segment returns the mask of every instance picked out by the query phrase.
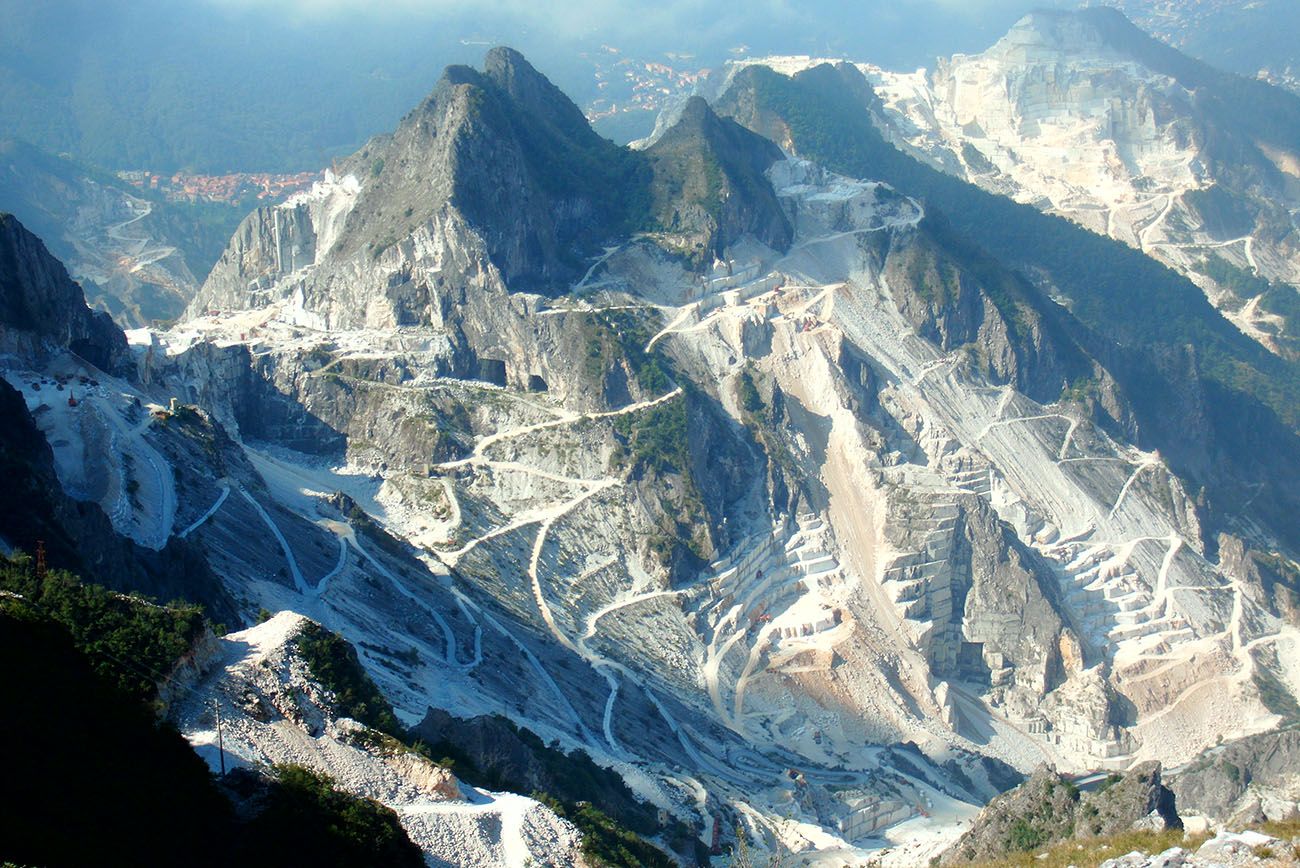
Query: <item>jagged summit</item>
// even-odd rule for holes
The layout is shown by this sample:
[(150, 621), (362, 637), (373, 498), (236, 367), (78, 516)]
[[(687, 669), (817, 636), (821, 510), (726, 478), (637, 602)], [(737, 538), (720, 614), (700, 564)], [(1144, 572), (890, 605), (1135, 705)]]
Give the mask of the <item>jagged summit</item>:
[[(390, 134), (377, 137), (339, 165), (315, 191), (280, 206), (259, 209), (245, 221), (190, 309), (191, 316), (208, 310), (259, 307), (302, 290), (304, 308), (315, 316), (396, 320), (405, 323), (437, 321), (428, 311), (429, 289), (470, 286), (557, 295), (569, 291), (604, 248), (642, 231), (698, 269), (748, 233), (778, 251), (789, 246), (791, 231), (764, 171), (782, 156), (778, 147), (716, 115), (700, 100), (666, 140), (648, 153), (621, 147), (595, 133), (573, 102), (514, 50), (496, 47), (487, 54), (482, 72), (465, 66), (449, 66), (435, 89)], [(396, 298), (390, 277), (395, 269), (416, 289), (417, 298)], [(426, 260), (427, 267), (412, 268), (412, 257)]]
[[(304, 268), (315, 272), (321, 284), (376, 268), (386, 254), (419, 237), (436, 246), (452, 243), (477, 282), (498, 280), (511, 289), (551, 294), (565, 290), (600, 244), (643, 223), (649, 174), (643, 158), (600, 137), (588, 126), (579, 109), (517, 52), (500, 47), (489, 52), (482, 72), (463, 66), (449, 67), (429, 96), (404, 117), (394, 133), (376, 137), (338, 165), (321, 187), (280, 207), (260, 209), (247, 219), (190, 310), (259, 306), (278, 294), (264, 294), (284, 276)], [(482, 272), (488, 262), (497, 274)]]
[(687, 101), (676, 124), (646, 151), (654, 168), (654, 218), (665, 231), (679, 234), (695, 250), (687, 250), (687, 255), (696, 259), (720, 257), (725, 249), (747, 232), (778, 251), (788, 249), (793, 231), (764, 172), (784, 156), (774, 143), (715, 113), (704, 99), (695, 95)]
[(552, 127), (555, 132), (575, 141), (592, 144), (599, 140), (609, 147), (609, 142), (594, 131), (577, 105), (545, 76), (529, 63), (521, 53), (508, 47), (500, 46), (490, 50), (484, 58), (484, 75), (507, 95), (514, 106), (523, 110), (530, 121)]
[(452, 207), (483, 237), (489, 256), (510, 288), (548, 292), (565, 285), (598, 242), (622, 230), (630, 221), (628, 210), (637, 197), (626, 195), (626, 187), (637, 182), (635, 169), (619, 147), (595, 134), (577, 107), (516, 52), (502, 48), (489, 52), (483, 72), (459, 65), (448, 69), (431, 95), (388, 137), (377, 140), (347, 161), (347, 169), (360, 179), (362, 189), (337, 252), (348, 255), (364, 249), (375, 256)]

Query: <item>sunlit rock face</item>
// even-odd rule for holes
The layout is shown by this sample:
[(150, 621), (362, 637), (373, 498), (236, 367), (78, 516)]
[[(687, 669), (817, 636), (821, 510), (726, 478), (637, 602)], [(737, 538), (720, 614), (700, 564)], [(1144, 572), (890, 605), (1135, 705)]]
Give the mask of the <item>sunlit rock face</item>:
[[(1295, 145), (1245, 129), (1223, 106), (1253, 98), (1237, 94), (1238, 82), (1152, 42), (1112, 12), (1093, 9), (1082, 13), (1037, 12), (1025, 17), (984, 53), (941, 59), (934, 70), (902, 75), (862, 65), (883, 100), (880, 124), (897, 144), (948, 172), (1137, 247), (1191, 277), (1235, 324), (1275, 352), (1295, 356), (1282, 299), (1261, 297), (1268, 284), (1249, 286), (1243, 281), (1251, 276), (1293, 284), (1300, 279), (1300, 265), (1293, 218), (1298, 164)], [(1290, 102), (1295, 97), (1278, 91), (1268, 99)]]

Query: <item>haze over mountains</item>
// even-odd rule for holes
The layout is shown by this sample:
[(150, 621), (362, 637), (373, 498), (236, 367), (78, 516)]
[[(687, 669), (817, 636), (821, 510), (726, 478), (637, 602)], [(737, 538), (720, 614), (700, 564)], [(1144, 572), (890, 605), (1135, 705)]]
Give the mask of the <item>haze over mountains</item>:
[[(282, 165), (323, 169), (312, 188), (254, 208), (206, 260), (179, 213), (69, 162), (11, 145), (0, 227), (0, 453), (13, 490), (0, 498), (0, 617), (48, 655), (82, 653), (112, 676), (126, 635), (167, 670), (137, 686), (213, 769), (240, 767), (214, 784), (187, 767), (172, 785), (227, 804), (235, 827), (260, 830), (235, 863), (293, 847), (274, 831), (348, 826), (350, 836), (435, 865), (698, 864), (748, 848), (816, 863), (959, 864), (1117, 832), (1285, 818), (1297, 812), (1294, 726), (1300, 719), (1300, 361), (1295, 340), (1300, 97), (1217, 70), (1151, 39), (1114, 10), (1036, 12), (922, 72), (892, 72), (864, 47), (846, 62), (776, 44), (780, 9), (752, 36), (780, 53), (739, 56), (665, 94), (653, 134), (632, 148), (605, 138), (538, 60), (501, 45), (446, 70), (381, 133), (347, 111), (361, 89), (303, 84), (319, 66), (293, 67), (312, 39), (285, 51), (286, 77), (248, 104), (286, 124), (318, 104), (323, 126), (299, 142), (278, 127), (216, 146), (225, 155), (277, 139)], [(78, 123), (81, 73), (40, 81), (30, 65), (4, 98), (56, 106), (40, 145), (104, 159), (200, 160), (200, 136), (121, 137)], [(0, 858), (42, 861), (41, 804), (0, 835)], [(133, 592), (202, 604), (210, 620), (135, 600)], [(118, 323), (171, 322), (124, 331), (83, 300), (115, 296)], [(198, 14), (245, 25), (262, 11), (201, 6)], [(167, 314), (145, 314), (141, 298), (158, 286), (169, 290)], [(837, 9), (826, 5), (792, 39), (820, 33)], [(88, 44), (111, 45), (112, 27), (86, 19)], [(1105, 785), (1085, 795), (1041, 765)], [(97, 597), (51, 567), (123, 594)], [(403, 87), (375, 84), (377, 116)], [(339, 151), (303, 164), (305, 140)], [(293, 27), (334, 13), (305, 3)], [(99, 285), (76, 285), (55, 253)], [(350, 81), (359, 51), (330, 73)]]
[[(663, 4), (650, 10), (611, 0), (560, 13), (502, 1), (463, 10), (455, 4), (322, 2), (265, 3), (254, 0), (187, 0), (181, 3), (68, 0), (35, 4), (7, 0), (0, 8), (6, 26), (1, 34), (0, 136), (14, 137), (104, 168), (211, 172), (316, 170), (391, 127), (450, 63), (474, 63), (491, 44), (512, 44), (542, 65), (584, 110), (603, 116), (597, 126), (622, 142), (645, 134), (654, 119), (660, 89), (681, 90), (683, 74), (693, 74), (738, 56), (797, 53), (868, 60), (889, 69), (912, 70), (955, 52), (980, 52), (1032, 8), (1074, 6), (1064, 1), (983, 0), (970, 4), (928, 0), (865, 4), (826, 0), (791, 7), (773, 2), (744, 17), (719, 2)], [(1177, 3), (1137, 0), (1123, 7), (1138, 24), (1226, 69), (1252, 75), (1262, 66), (1285, 70), (1300, 22), (1285, 0), (1248, 4), (1227, 2)], [(1224, 32), (1241, 34), (1234, 39), (1213, 39)], [(1233, 46), (1251, 46), (1229, 58)]]

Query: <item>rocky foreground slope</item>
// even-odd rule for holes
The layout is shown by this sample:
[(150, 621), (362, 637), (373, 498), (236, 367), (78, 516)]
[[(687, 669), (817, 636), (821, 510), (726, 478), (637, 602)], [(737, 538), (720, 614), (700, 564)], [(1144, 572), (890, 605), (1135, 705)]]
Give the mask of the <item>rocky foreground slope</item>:
[(990, 803), (939, 863), (949, 865), (994, 862), (1014, 853), (1033, 850), (1070, 839), (1085, 840), (1137, 829), (1148, 831), (1179, 830), (1184, 826), (1175, 806), (1175, 795), (1162, 783), (1160, 765), (1149, 762), (1116, 776), (1094, 791), (1081, 793), (1078, 787), (1046, 767), (1040, 767), (1022, 786)]
[[(392, 135), (373, 140), (307, 196), (249, 215), (181, 326), (129, 334), (136, 371), (102, 372), (54, 339), (10, 359), (5, 375), (48, 440), (61, 484), (72, 497), (98, 503), (117, 531), (149, 549), (196, 545), (240, 614), (293, 609), (347, 637), (407, 726), (442, 708), (462, 717), (498, 713), (618, 771), (635, 792), (713, 843), (743, 830), (760, 847), (855, 859), (898, 841), (887, 858), (918, 865), (956, 837), (958, 821), (1046, 760), (1071, 772), (1188, 760), (1217, 741), (1269, 731), (1291, 714), (1300, 691), (1296, 628), (1287, 608), (1295, 578), (1285, 470), (1295, 473), (1294, 434), (1250, 388), (1281, 362), (1222, 322), (1191, 283), (1169, 284), (1199, 330), (1188, 351), (1159, 335), (1137, 347), (1083, 303), (1069, 306), (973, 244), (916, 194), (872, 177), (873, 164), (815, 147), (845, 141), (809, 123), (831, 83), (853, 96), (856, 79), (830, 68), (788, 80), (771, 71), (741, 75), (713, 106), (697, 99), (649, 150), (630, 152), (594, 139), (574, 107), (517, 53), (494, 49), (481, 72), (456, 67)], [(1213, 351), (1232, 361), (1233, 379), (1197, 367)], [(1260, 406), (1250, 436), (1223, 407)], [(1162, 399), (1199, 411), (1160, 421)], [(77, 380), (76, 405), (56, 389)]]
[(1102, 868), (1162, 868), (1176, 865), (1191, 868), (1228, 868), (1232, 866), (1273, 865), (1281, 866), (1294, 865), (1299, 845), (1295, 836), (1281, 838), (1251, 830), (1233, 832), (1224, 830), (1195, 848), (1174, 846), (1153, 855), (1136, 850), (1101, 863)]
[(337, 694), (318, 682), (299, 646), (306, 619), (286, 611), (256, 627), (224, 636), (199, 667), (207, 673), (187, 685), (171, 684), (179, 700), (169, 714), (212, 768), (281, 765), (303, 766), (328, 777), (344, 792), (376, 801), (395, 810), (404, 829), (431, 865), (483, 866), (537, 864), (566, 865), (578, 863), (578, 831), (545, 806), (520, 794), (484, 792), (461, 784), (452, 773), (343, 714)]
[[(1212, 831), (1204, 815), (1189, 814), (1184, 822), (1174, 790), (1164, 784), (1159, 766), (1144, 763), (1126, 773), (1069, 780), (1042, 766), (1022, 785), (988, 804), (951, 848), (938, 860), (938, 864), (1100, 866), (1104, 868), (1136, 868), (1182, 866), (1291, 865), (1300, 854), (1294, 801), (1270, 823), (1239, 817)], [(1178, 777), (1184, 787), (1196, 780), (1201, 771), (1192, 767)], [(1235, 744), (1245, 750), (1250, 738)]]

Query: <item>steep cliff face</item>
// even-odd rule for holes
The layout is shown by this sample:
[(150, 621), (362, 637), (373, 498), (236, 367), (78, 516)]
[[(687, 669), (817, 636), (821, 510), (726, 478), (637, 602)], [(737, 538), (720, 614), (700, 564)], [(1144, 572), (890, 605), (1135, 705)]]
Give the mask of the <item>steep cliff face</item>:
[[(356, 188), (350, 176), (339, 182), (327, 173), (326, 179), (309, 194), (296, 197), (281, 205), (260, 207), (241, 223), (222, 257), (215, 266), (208, 282), (228, 283), (232, 292), (253, 294), (264, 288), (263, 283), (314, 264), (317, 252), (317, 222), (322, 223), (322, 233), (328, 233), (329, 211), (343, 209)], [(211, 293), (197, 299), (195, 304), (201, 306), (219, 303), (219, 298)], [(223, 300), (233, 303), (233, 297)]]
[(1245, 738), (1211, 749), (1184, 768), (1173, 778), (1170, 785), (1177, 795), (1180, 811), (1206, 816), (1217, 822), (1257, 823), (1267, 820), (1285, 820), (1294, 818), (1300, 801), (1300, 775), (1297, 771), (1297, 759), (1300, 754), (1300, 731), (1290, 729)]
[[(1059, 643), (1067, 626), (1059, 589), (1048, 563), (1023, 543), (999, 521), (997, 514), (983, 499), (971, 498), (970, 508), (958, 519), (957, 557), (969, 565), (970, 588), (963, 588), (962, 640), (976, 647), (963, 647), (959, 664), (989, 667), (989, 678), (994, 684), (1009, 675), (1031, 694), (1045, 695), (1063, 680)], [(979, 660), (969, 659), (977, 653)]]
[(1082, 381), (1094, 385), (1086, 396), (1087, 409), (1096, 421), (1131, 436), (1137, 432), (1132, 409), (1123, 391), (1104, 365), (1090, 355), (1086, 334), (1067, 312), (1041, 296), (1023, 275), (1005, 267), (964, 238), (940, 215), (921, 222), (915, 243), (894, 245), (885, 251), (882, 263), (885, 276), (897, 290), (900, 309), (918, 332), (946, 351), (965, 350), (971, 363), (996, 382), (1009, 383), (1028, 396), (1049, 403)]
[(724, 256), (726, 249), (748, 234), (777, 250), (788, 250), (793, 232), (764, 172), (783, 155), (774, 144), (728, 119), (719, 118), (702, 97), (689, 98), (675, 124), (646, 151), (653, 169), (653, 208), (655, 220), (666, 234), (680, 238), (674, 246), (699, 266)]
[(80, 287), (71, 280), (62, 264), (48, 253), (43, 243), (23, 227), (11, 214), (0, 214), (0, 350), (23, 356), (37, 356), (64, 349), (74, 352), (101, 369), (112, 371), (120, 365), (126, 353), (126, 339), (106, 314), (93, 312), (87, 307)]
[[(1295, 363), (1265, 357), (1226, 329), (1229, 323), (1194, 296), (1211, 275), (1247, 294), (1236, 301), (1208, 293), (1228, 316), (1286, 308), (1296, 293), (1269, 270), (1268, 244), (1291, 233), (1289, 218), (1275, 227), (1263, 215), (1284, 206), (1291, 184), (1259, 161), (1256, 144), (1275, 141), (1293, 116), (1292, 96), (1214, 72), (1148, 40), (1108, 12), (1035, 15), (985, 55), (955, 58), (947, 69), (956, 99), (971, 112), (989, 115), (988, 124), (942, 121), (956, 103), (930, 88), (928, 77), (894, 76), (865, 65), (811, 68), (809, 59), (776, 59), (797, 83), (751, 63), (722, 77), (733, 84), (720, 98), (723, 112), (845, 172), (884, 178), (940, 207), (961, 235), (976, 241), (1005, 265), (1020, 268), (1039, 291), (1068, 308), (1078, 322), (1068, 330), (1108, 372), (1076, 371), (1063, 393), (1086, 404), (1098, 419), (1109, 418), (1146, 448), (1158, 448), (1200, 497), (1209, 547), (1247, 500), (1285, 545), (1296, 545), (1292, 497), (1295, 469), (1296, 438), (1292, 399), (1279, 395), (1300, 381)], [(1117, 228), (1131, 216), (1143, 249), (1187, 275), (1183, 281), (1143, 257), (1125, 256), (1100, 239), (958, 183), (925, 163), (1119, 237)], [(1049, 196), (1050, 187), (999, 187), (1000, 181), (1031, 164), (1059, 181), (1062, 173), (1094, 173), (1106, 182), (1074, 179)], [(1197, 189), (1162, 188), (1162, 172), (1198, 172)], [(985, 157), (979, 148), (1004, 135), (1012, 169)], [(883, 140), (881, 134), (919, 160), (910, 160)], [(1110, 228), (1088, 222), (1109, 213)], [(1165, 114), (1151, 100), (1171, 100)], [(1075, 158), (1062, 162), (1064, 141)]]

